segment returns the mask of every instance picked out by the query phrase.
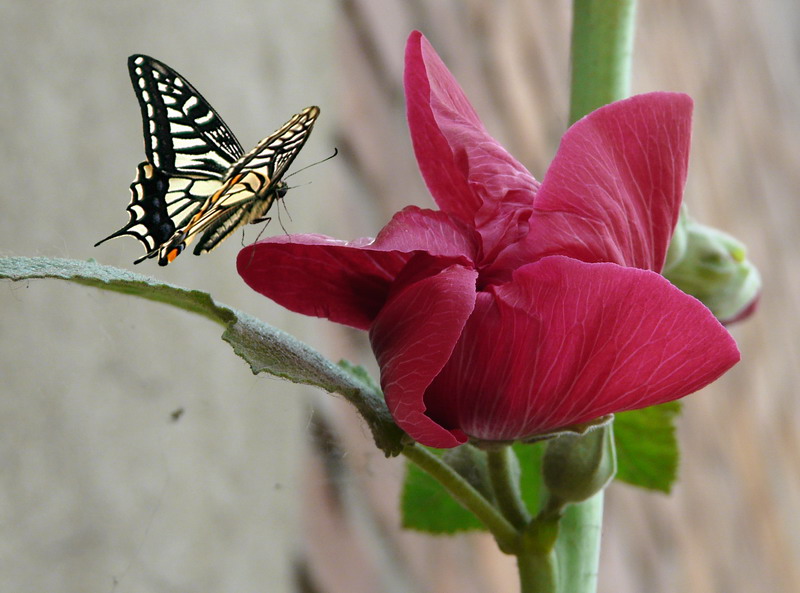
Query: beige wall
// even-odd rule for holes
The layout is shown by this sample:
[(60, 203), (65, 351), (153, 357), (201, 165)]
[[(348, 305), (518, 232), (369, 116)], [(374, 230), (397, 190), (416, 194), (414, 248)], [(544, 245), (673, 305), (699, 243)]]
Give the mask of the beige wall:
[[(289, 591), (292, 557), (299, 545), (296, 522), (299, 471), (309, 413), (308, 391), (270, 378), (255, 377), (220, 338), (221, 328), (200, 318), (151, 303), (52, 281), (0, 285), (0, 378), (0, 591)], [(187, 76), (217, 108), (248, 149), (302, 107), (320, 102), (324, 115), (300, 162), (307, 163), (330, 154), (333, 111), (330, 106), (332, 14), (321, 2), (222, 2), (4, 2), (0, 8), (0, 152), (0, 254), (88, 258), (130, 269), (142, 247), (130, 237), (93, 248), (93, 244), (125, 223), (130, 181), (143, 154), (139, 108), (129, 83), (126, 61), (129, 53), (146, 53), (162, 59)], [(179, 285), (211, 291), (222, 302), (249, 311), (278, 326), (321, 339), (316, 346), (324, 350), (326, 334), (253, 294), (236, 275), (234, 259), (242, 239), (238, 235), (203, 259), (188, 255), (164, 269), (149, 261), (135, 270)], [(297, 228), (313, 225), (310, 204), (333, 199), (324, 182), (293, 190), (298, 199), (290, 211)], [(171, 413), (180, 407), (186, 410), (178, 422), (171, 422)], [(335, 178), (329, 165), (324, 179)]]
[[(290, 591), (295, 565), (323, 592), (468, 592), (514, 590), (512, 564), (481, 535), (441, 541), (398, 531), (395, 504), (402, 466), (373, 452), (366, 431), (340, 401), (249, 373), (209, 322), (157, 305), (55, 282), (0, 283), (0, 591)], [(141, 249), (132, 238), (92, 248), (93, 243), (124, 223), (129, 181), (142, 154), (138, 109), (125, 72), (126, 55), (142, 51), (166, 61), (188, 77), (217, 108), (245, 145), (252, 144), (301, 107), (315, 102), (323, 108), (320, 122), (297, 164), (311, 163), (338, 146), (342, 156), (298, 176), (287, 201), (291, 218), (281, 218), (289, 232), (321, 232), (345, 238), (373, 234), (393, 211), (409, 203), (427, 205), (404, 128), (401, 83), (403, 40), (411, 27), (423, 29), (461, 81), (490, 129), (541, 179), (563, 129), (566, 111), (569, 3), (564, 0), (481, 2), (477, 0), (237, 2), (5, 3), (0, 6), (0, 255), (79, 257), (128, 268)], [(688, 399), (680, 430), (683, 448), (682, 481), (670, 498), (615, 485), (609, 491), (600, 582), (603, 593), (796, 591), (800, 586), (800, 480), (797, 391), (799, 262), (796, 238), (800, 217), (799, 9), (786, 0), (657, 0), (640, 4), (633, 90), (681, 90), (697, 101), (688, 201), (695, 215), (742, 238), (764, 274), (766, 288), (758, 317), (734, 330), (744, 361), (717, 384)], [(237, 235), (207, 257), (183, 256), (167, 269), (145, 263), (136, 270), (181, 285), (198, 288), (295, 334), (332, 358), (346, 357), (369, 366), (363, 335), (286, 314), (245, 288), (232, 262), (241, 242)], [(337, 451), (319, 427), (323, 418), (348, 452)], [(297, 517), (302, 500), (310, 510), (305, 521)], [(169, 417), (179, 406), (186, 412), (176, 424)]]

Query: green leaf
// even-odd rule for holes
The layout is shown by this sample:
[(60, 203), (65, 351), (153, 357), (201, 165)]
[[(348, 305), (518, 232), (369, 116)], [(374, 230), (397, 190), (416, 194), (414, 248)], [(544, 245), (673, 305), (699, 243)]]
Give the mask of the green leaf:
[(374, 384), (363, 380), (359, 373), (352, 373), (326, 359), (313, 349), (289, 335), (247, 314), (217, 303), (209, 294), (164, 283), (143, 275), (89, 261), (15, 257), (0, 259), (0, 278), (16, 281), (38, 278), (58, 279), (160, 302), (198, 314), (226, 327), (221, 337), (233, 348), (234, 352), (246, 361), (254, 374), (265, 372), (298, 383), (316, 386), (330, 392), (340, 393), (357, 408), (372, 430), (376, 444), (388, 456), (398, 455), (402, 448), (403, 433), (394, 423), (379, 390), (375, 389)]
[[(460, 505), (437, 481), (414, 464), (406, 462), (407, 471), (401, 499), (402, 525), (406, 528), (434, 534), (452, 534), (465, 531), (478, 530), (487, 530), (474, 514)], [(483, 456), (483, 465), (485, 466), (485, 454), (469, 445), (463, 445), (457, 449), (470, 448), (478, 457)], [(430, 448), (426, 448), (436, 455), (443, 455), (444, 451)], [(475, 460), (476, 467), (480, 466), (480, 460)]]
[(345, 370), (349, 374), (359, 379), (369, 386), (374, 391), (377, 393), (381, 393), (381, 388), (374, 380), (365, 368), (359, 365), (354, 364), (342, 358), (338, 363), (338, 366)]
[(100, 265), (93, 260), (83, 261), (62, 259), (13, 257), (0, 259), (0, 278), (16, 281), (47, 278), (64, 280), (80, 284), (130, 295), (168, 304), (200, 315), (225, 326), (236, 320), (233, 311), (226, 307), (217, 305), (207, 293), (175, 287), (140, 274), (113, 267)]
[(676, 479), (679, 460), (679, 449), (675, 432), (675, 420), (680, 411), (680, 403), (676, 401), (639, 410), (615, 414), (614, 429), (618, 466), (617, 479), (635, 486), (669, 493)]

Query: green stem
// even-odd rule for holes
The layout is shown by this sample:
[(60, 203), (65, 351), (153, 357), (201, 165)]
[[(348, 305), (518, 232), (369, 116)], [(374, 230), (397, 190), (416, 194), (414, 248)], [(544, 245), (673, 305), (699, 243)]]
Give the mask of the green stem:
[(555, 548), (558, 566), (559, 582), (559, 592), (564, 593), (590, 593), (596, 591), (599, 562), (602, 520), (604, 492), (600, 492), (580, 504), (568, 506), (561, 521), (560, 532)]
[(557, 568), (553, 551), (545, 555), (529, 554), (521, 553), (517, 555), (517, 560), (520, 583), (520, 593), (556, 593), (559, 591), (556, 573)]
[(542, 520), (537, 518), (527, 526), (520, 539), (520, 548), (517, 554), (517, 560), (521, 593), (557, 593), (561, 591), (569, 591), (560, 587), (560, 576), (554, 546), (559, 533), (559, 519), (549, 520)]
[(529, 524), (531, 518), (522, 500), (519, 485), (519, 469), (515, 454), (512, 448), (506, 445), (496, 449), (487, 451), (487, 455), (489, 475), (497, 505), (507, 520), (519, 530)]
[(402, 452), (406, 457), (435, 479), (461, 504), (476, 515), (495, 537), (501, 550), (511, 554), (515, 553), (518, 547), (518, 533), (514, 526), (476, 489), (452, 468), (439, 457), (419, 445), (413, 444), (404, 448)]
[(573, 26), (571, 48), (571, 76), (570, 123), (574, 122), (590, 112), (604, 105), (628, 96), (630, 87), (630, 77), (635, 18), (635, 0), (573, 0)]

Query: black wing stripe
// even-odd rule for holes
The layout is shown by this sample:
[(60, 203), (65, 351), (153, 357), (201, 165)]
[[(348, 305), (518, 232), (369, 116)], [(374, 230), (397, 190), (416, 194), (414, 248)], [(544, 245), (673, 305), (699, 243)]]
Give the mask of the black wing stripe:
[(255, 147), (234, 164), (226, 175), (226, 179), (230, 179), (244, 170), (254, 170), (266, 167), (266, 175), (271, 181), (273, 186), (278, 183), (306, 141), (320, 112), (319, 107), (311, 106), (296, 114), (278, 130), (258, 143)]
[(121, 229), (95, 244), (96, 246), (108, 240), (130, 234), (142, 243), (147, 253), (145, 257), (152, 257), (154, 251), (167, 241), (182, 227), (187, 224), (221, 185), (218, 180), (198, 180), (176, 177), (170, 177), (146, 161), (138, 164), (136, 177), (131, 186), (131, 200), (127, 208), (129, 215), (129, 222)]
[(157, 60), (141, 55), (129, 57), (130, 76), (140, 104), (143, 119), (145, 142), (148, 159), (153, 165), (168, 173), (217, 177), (221, 178), (225, 172), (243, 153), (241, 145), (219, 115), (191, 85), (175, 71)]

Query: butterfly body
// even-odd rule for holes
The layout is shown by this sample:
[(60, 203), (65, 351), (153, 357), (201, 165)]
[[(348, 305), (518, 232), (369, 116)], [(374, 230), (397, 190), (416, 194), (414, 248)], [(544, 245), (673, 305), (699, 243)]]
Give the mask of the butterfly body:
[(134, 236), (144, 245), (146, 253), (133, 263), (158, 256), (159, 265), (168, 265), (190, 244), (196, 241), (194, 253), (198, 255), (210, 251), (241, 226), (262, 220), (274, 202), (285, 195), (287, 186), (282, 177), (306, 141), (319, 114), (319, 108), (312, 106), (295, 115), (274, 133), (260, 141), (251, 151), (245, 154), (239, 142), (218, 114), (188, 81), (163, 63), (142, 54), (129, 57), (129, 73), (141, 108), (147, 159), (138, 165), (136, 177), (131, 185), (131, 201), (127, 208), (130, 220), (124, 227), (96, 244), (125, 235)]

